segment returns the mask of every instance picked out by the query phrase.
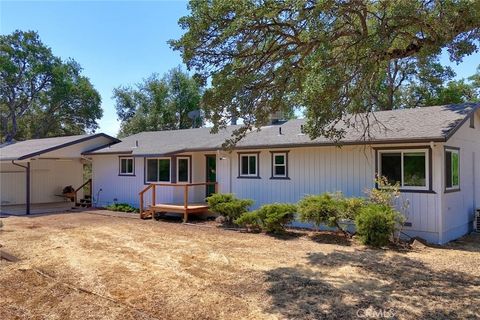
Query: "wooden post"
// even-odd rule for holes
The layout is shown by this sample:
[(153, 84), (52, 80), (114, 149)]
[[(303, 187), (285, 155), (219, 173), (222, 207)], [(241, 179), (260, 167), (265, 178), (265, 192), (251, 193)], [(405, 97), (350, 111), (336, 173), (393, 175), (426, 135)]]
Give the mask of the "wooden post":
[(140, 209), (139, 207), (140, 214), (140, 218), (143, 218), (143, 205), (144, 207), (143, 198), (143, 193), (140, 193)]
[(184, 216), (183, 221), (184, 223), (187, 222), (188, 216), (188, 185), (187, 183), (184, 187)]
[(152, 188), (152, 205), (155, 206), (156, 204), (156, 185), (153, 185)]

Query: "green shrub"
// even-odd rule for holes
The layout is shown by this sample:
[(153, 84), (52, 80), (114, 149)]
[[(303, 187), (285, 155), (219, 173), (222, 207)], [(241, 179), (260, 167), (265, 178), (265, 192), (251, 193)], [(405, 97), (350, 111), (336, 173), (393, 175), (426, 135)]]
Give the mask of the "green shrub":
[(327, 193), (319, 195), (309, 195), (300, 200), (298, 204), (298, 211), (301, 221), (312, 223), (317, 226), (324, 224), (330, 227), (335, 227), (344, 232), (339, 223), (340, 219), (342, 219), (345, 206), (343, 200), (336, 195), (334, 195)]
[(115, 211), (131, 213), (138, 213), (139, 211), (138, 209), (126, 203), (115, 203), (106, 207), (108, 210)]
[(261, 208), (252, 212), (245, 213), (235, 220), (235, 223), (254, 229), (260, 229), (268, 232), (277, 233), (281, 233), (285, 231), (285, 226), (293, 221), (297, 208), (294, 204), (275, 203), (262, 206)]
[(359, 214), (360, 210), (368, 204), (367, 200), (363, 198), (345, 198), (344, 200), (343, 198), (343, 203), (344, 207), (341, 216), (344, 219), (346, 219), (354, 221), (357, 215)]
[(206, 198), (209, 206), (209, 210), (224, 217), (226, 222), (230, 224), (236, 219), (240, 217), (243, 213), (247, 212), (249, 207), (253, 204), (253, 201), (249, 199), (240, 199), (236, 198), (233, 194), (222, 194), (218, 193)]
[(397, 224), (400, 219), (400, 214), (389, 206), (380, 204), (369, 204), (361, 209), (355, 220), (356, 230), (363, 244), (375, 246), (383, 246), (389, 243), (390, 238), (396, 230)]

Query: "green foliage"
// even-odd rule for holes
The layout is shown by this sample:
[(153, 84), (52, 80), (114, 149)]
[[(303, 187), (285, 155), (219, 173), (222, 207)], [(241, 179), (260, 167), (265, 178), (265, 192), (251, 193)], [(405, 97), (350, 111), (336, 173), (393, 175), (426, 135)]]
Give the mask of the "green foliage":
[[(324, 136), (334, 139), (340, 139), (344, 133), (336, 121), (349, 121), (344, 115), (400, 106), (408, 95), (402, 93), (406, 85), (420, 82), (420, 88), (426, 92), (451, 78), (450, 70), (439, 65), (437, 58), (442, 49), (447, 49), (452, 60), (459, 61), (465, 56), (473, 53), (478, 49), (480, 12), (480, 2), (464, 0), (454, 1), (314, 1), (294, 0), (280, 1), (220, 0), (215, 1), (189, 1), (190, 15), (181, 18), (179, 24), (186, 32), (180, 39), (170, 41), (171, 46), (180, 52), (189, 69), (194, 69), (205, 83), (210, 80), (211, 86), (204, 95), (206, 118), (214, 124), (214, 131), (225, 125), (233, 118), (244, 118), (245, 127), (236, 131), (234, 143), (251, 128), (267, 123), (269, 115), (277, 111), (291, 109), (301, 105), (306, 110), (307, 122), (306, 130), (312, 138)], [(320, 104), (317, 97), (323, 97)]]
[(394, 184), (390, 183), (386, 177), (382, 176), (378, 176), (375, 180), (377, 187), (370, 190), (369, 193), (369, 198), (372, 203), (393, 207), (396, 201), (400, 195), (400, 187), (399, 183)]
[(354, 221), (357, 215), (359, 214), (360, 210), (368, 204), (367, 200), (363, 198), (346, 198), (344, 199), (343, 200), (343, 214), (341, 215), (343, 219), (346, 219)]
[(320, 195), (309, 195), (300, 200), (298, 204), (298, 211), (301, 221), (312, 223), (317, 226), (324, 224), (330, 227), (334, 227), (340, 230), (346, 235), (349, 233), (343, 229), (341, 225), (341, 219), (350, 219), (356, 212), (356, 206), (359, 204), (351, 202), (347, 203), (341, 194), (333, 194), (325, 193)]
[(240, 199), (236, 198), (233, 194), (224, 194), (218, 193), (206, 198), (207, 202), (209, 206), (209, 210), (224, 217), (225, 217), (226, 222), (230, 224), (238, 218), (244, 213), (248, 211), (248, 209), (253, 203), (253, 201), (249, 199)]
[(35, 32), (16, 31), (8, 35), (0, 35), (0, 100), (0, 124), (2, 141), (7, 141), (54, 136), (81, 134), (94, 131), (98, 128), (97, 120), (102, 117), (101, 98), (87, 77), (81, 75), (82, 67), (75, 61), (70, 59), (65, 61), (53, 55), (51, 49), (41, 42), (39, 35)]
[(394, 210), (389, 206), (378, 204), (371, 204), (361, 208), (355, 220), (357, 233), (363, 244), (375, 246), (383, 246), (388, 244), (390, 239), (393, 235), (400, 220), (399, 213)]
[(188, 117), (188, 112), (196, 110), (200, 110), (200, 101), (203, 92), (201, 86), (194, 78), (190, 77), (188, 73), (184, 72), (179, 67), (171, 70), (161, 78), (155, 73), (134, 87), (126, 86), (114, 89), (113, 96), (118, 117), (122, 121), (121, 126), (120, 136), (125, 136), (145, 131), (169, 130), (190, 128), (203, 126), (203, 117), (193, 120)]
[(107, 209), (113, 211), (117, 211), (129, 213), (138, 213), (139, 211), (140, 210), (126, 203), (115, 203), (106, 207)]
[(281, 233), (285, 231), (285, 226), (293, 221), (297, 208), (294, 204), (275, 203), (262, 206), (261, 208), (252, 212), (247, 212), (243, 214), (235, 220), (235, 224), (246, 226), (253, 229), (260, 229), (268, 232), (277, 233)]

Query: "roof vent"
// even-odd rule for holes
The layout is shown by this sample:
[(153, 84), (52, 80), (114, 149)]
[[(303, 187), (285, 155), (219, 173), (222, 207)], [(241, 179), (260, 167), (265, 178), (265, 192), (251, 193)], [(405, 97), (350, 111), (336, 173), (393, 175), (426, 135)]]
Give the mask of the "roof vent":
[(134, 148), (138, 148), (139, 144), (137, 139), (135, 142), (135, 144)]
[(279, 127), (279, 135), (282, 135), (282, 127)]

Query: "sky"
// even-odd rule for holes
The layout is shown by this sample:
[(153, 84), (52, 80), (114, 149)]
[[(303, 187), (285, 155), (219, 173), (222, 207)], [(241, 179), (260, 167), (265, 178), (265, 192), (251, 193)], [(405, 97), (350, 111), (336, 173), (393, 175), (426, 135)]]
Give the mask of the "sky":
[[(0, 0), (0, 34), (8, 34), (17, 29), (37, 31), (42, 41), (51, 48), (54, 54), (64, 59), (73, 58), (83, 67), (83, 74), (88, 77), (102, 97), (103, 118), (99, 122), (99, 131), (115, 136), (118, 132), (120, 124), (116, 116), (112, 95), (113, 89), (122, 85), (132, 85), (154, 73), (162, 74), (175, 67), (182, 65), (180, 54), (169, 47), (167, 40), (179, 38), (183, 32), (177, 23), (179, 18), (188, 14), (187, 1), (158, 1), (44, 1)], [(451, 63), (446, 54), (442, 56), (441, 63), (452, 66), (457, 74), (457, 78), (465, 78), (473, 74), (480, 63), (480, 52), (464, 59), (461, 64)]]

